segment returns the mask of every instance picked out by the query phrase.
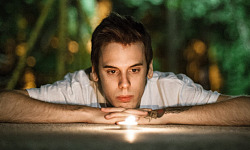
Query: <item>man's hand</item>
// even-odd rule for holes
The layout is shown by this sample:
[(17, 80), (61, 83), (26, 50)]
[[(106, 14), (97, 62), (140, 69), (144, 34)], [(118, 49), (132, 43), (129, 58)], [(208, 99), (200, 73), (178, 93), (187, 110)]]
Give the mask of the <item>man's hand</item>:
[(165, 114), (170, 113), (179, 113), (190, 108), (191, 107), (183, 107), (167, 108), (155, 110), (149, 109), (137, 109), (119, 108), (110, 107), (108, 108), (101, 108), (101, 111), (107, 113), (104, 116), (105, 119), (108, 120), (116, 119), (116, 124), (119, 124), (119, 122), (124, 121), (127, 117), (132, 115), (135, 116), (136, 120), (138, 123), (139, 124), (167, 124), (167, 121), (168, 119)]
[(105, 112), (106, 111), (102, 111), (106, 108), (103, 108), (99, 109), (101, 108), (86, 107), (86, 109), (82, 111), (87, 112), (85, 113), (90, 115), (86, 116), (86, 118), (88, 118), (86, 122), (89, 123), (93, 123), (110, 124), (115, 124), (120, 121), (124, 120), (124, 117), (112, 116), (109, 115), (114, 115), (116, 114), (117, 116), (118, 112), (116, 109), (117, 108), (109, 108), (112, 109), (114, 113), (112, 113), (108, 112), (112, 110), (110, 110)]
[[(136, 117), (136, 122), (137, 120), (139, 124), (154, 124), (155, 121), (150, 122), (148, 116), (149, 118), (149, 115), (152, 110), (153, 109), (137, 109), (119, 108), (113, 108), (109, 107), (111, 108), (101, 108), (101, 111), (106, 113), (107, 114), (103, 117), (107, 120), (117, 119), (116, 120), (116, 124), (119, 124), (119, 122), (124, 121), (127, 117), (132, 115)], [(156, 122), (159, 123), (159, 121)]]

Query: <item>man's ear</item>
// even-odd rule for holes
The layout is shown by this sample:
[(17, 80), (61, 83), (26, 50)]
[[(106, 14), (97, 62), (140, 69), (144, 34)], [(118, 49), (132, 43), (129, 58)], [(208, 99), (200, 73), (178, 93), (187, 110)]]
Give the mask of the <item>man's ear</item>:
[(96, 82), (98, 81), (98, 76), (96, 72), (95, 73), (95, 69), (93, 65), (92, 68), (91, 76), (92, 80)]
[(153, 59), (149, 65), (149, 67), (148, 71), (147, 76), (149, 79), (153, 77)]

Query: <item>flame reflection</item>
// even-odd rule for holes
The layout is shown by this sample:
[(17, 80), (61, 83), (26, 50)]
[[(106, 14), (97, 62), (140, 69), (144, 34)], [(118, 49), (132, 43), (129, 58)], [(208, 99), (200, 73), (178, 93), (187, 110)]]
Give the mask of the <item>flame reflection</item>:
[(135, 130), (126, 130), (125, 138), (129, 143), (133, 143), (136, 138), (136, 135)]

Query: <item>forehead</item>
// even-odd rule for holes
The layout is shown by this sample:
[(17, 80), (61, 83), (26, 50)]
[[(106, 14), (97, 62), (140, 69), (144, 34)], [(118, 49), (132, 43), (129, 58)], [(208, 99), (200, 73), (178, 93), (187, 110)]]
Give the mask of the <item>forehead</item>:
[(144, 64), (145, 63), (146, 63), (144, 46), (142, 42), (138, 42), (125, 45), (120, 43), (112, 42), (102, 47), (101, 50), (99, 63), (101, 63), (98, 65), (103, 65), (122, 66), (132, 65), (138, 63)]

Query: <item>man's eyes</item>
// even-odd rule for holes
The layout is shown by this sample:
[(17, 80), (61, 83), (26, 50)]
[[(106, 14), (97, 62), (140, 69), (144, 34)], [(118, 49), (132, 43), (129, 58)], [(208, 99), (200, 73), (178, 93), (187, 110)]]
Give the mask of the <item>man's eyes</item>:
[[(137, 68), (132, 68), (134, 69), (129, 69), (128, 72), (133, 73), (139, 73), (141, 69)], [(111, 75), (115, 74), (119, 74), (119, 70), (107, 70), (107, 73)]]

